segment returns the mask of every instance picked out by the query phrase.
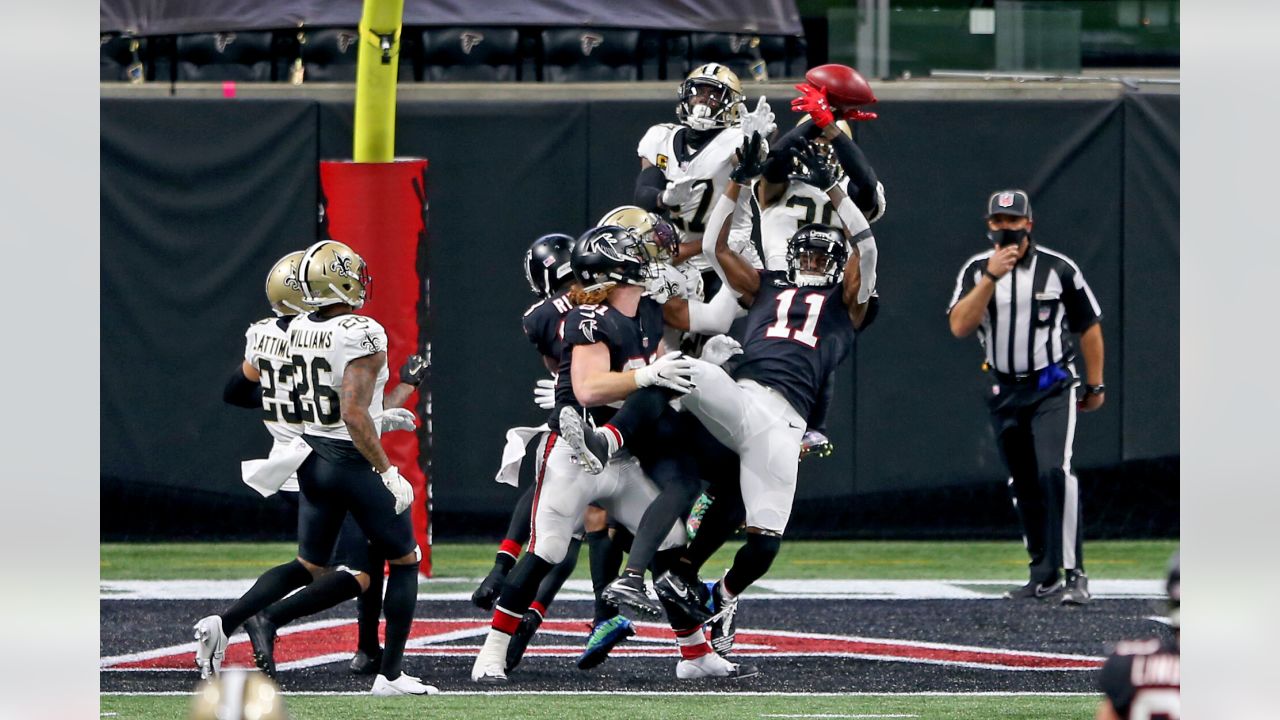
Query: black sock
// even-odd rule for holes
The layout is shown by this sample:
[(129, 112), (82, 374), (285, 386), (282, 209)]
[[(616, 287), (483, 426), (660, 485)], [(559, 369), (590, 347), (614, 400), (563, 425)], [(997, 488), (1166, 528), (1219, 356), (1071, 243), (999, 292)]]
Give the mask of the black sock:
[(382, 564), (378, 563), (377, 570), (370, 575), (370, 584), (368, 589), (359, 595), (357, 599), (358, 627), (358, 648), (368, 655), (376, 655), (380, 648), (380, 643), (378, 634), (380, 618), (382, 610), (382, 596), (384, 584), (384, 574)]
[(304, 589), (273, 604), (263, 611), (267, 619), (278, 627), (282, 627), (292, 621), (335, 606), (344, 601), (358, 596), (361, 592), (360, 585), (355, 576), (344, 570), (336, 570), (314, 581)]
[(503, 574), (508, 574), (516, 562), (516, 558), (505, 552), (498, 552), (495, 557), (495, 568), (501, 568)]
[(537, 485), (532, 483), (527, 490), (520, 496), (512, 513), (505, 538), (513, 541), (519, 545), (525, 545), (530, 538), (532, 509)]
[(765, 574), (778, 554), (781, 542), (780, 537), (749, 532), (746, 542), (736, 555), (732, 566), (724, 578), (724, 583), (732, 594), (739, 594)]
[(545, 608), (549, 608), (556, 595), (575, 570), (579, 558), (581, 545), (583, 541), (577, 538), (571, 538), (565, 559), (553, 567), (540, 583), (534, 600)]
[(554, 567), (551, 563), (531, 553), (527, 553), (518, 561), (506, 580), (496, 604), (519, 617), (527, 611), (542, 581)]
[(395, 680), (400, 676), (404, 648), (410, 631), (416, 605), (418, 586), (418, 563), (411, 564), (392, 564), (386, 580), (386, 591), (383, 606), (386, 619), (386, 630), (385, 645), (381, 662), (381, 673), (389, 680)]
[(223, 630), (228, 636), (246, 620), (282, 598), (295, 589), (308, 584), (313, 580), (311, 574), (296, 558), (289, 562), (275, 567), (262, 574), (251, 588), (222, 614)]
[(600, 597), (602, 591), (617, 575), (621, 559), (621, 553), (615, 553), (608, 529), (586, 533), (593, 592), (595, 596), (594, 619), (595, 624), (617, 614), (616, 608), (604, 602)]
[(623, 442), (629, 444), (634, 443), (645, 429), (652, 427), (657, 419), (670, 408), (666, 405), (674, 393), (658, 386), (651, 386), (632, 392), (627, 398), (623, 405), (608, 422), (623, 438)]

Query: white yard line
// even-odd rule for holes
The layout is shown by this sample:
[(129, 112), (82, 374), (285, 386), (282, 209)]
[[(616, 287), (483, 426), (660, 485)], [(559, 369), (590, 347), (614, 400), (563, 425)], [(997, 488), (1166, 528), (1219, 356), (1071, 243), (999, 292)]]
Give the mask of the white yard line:
[[(996, 697), (1095, 697), (1098, 693), (1072, 692), (1006, 692), (1002, 691), (980, 692), (951, 692), (931, 691), (888, 693), (860, 692), (807, 692), (803, 693), (748, 691), (743, 692), (713, 691), (690, 692), (686, 691), (628, 691), (620, 690), (598, 691), (541, 691), (514, 690), (510, 691), (441, 691), (441, 694), (467, 696), (533, 695), (538, 696), (576, 696), (619, 695), (645, 697), (702, 697), (706, 696), (747, 697)], [(191, 696), (191, 691), (122, 691), (118, 692), (101, 692), (99, 696)], [(369, 696), (367, 691), (285, 692), (286, 696), (306, 697), (311, 696)]]

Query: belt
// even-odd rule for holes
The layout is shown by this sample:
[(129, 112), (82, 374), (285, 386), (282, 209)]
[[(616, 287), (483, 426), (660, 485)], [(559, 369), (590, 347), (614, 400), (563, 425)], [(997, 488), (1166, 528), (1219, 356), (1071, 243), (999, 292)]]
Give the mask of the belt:
[(1025, 373), (1006, 373), (994, 371), (997, 381), (1004, 385), (1024, 386), (1029, 385), (1041, 386), (1041, 377), (1050, 374), (1044, 382), (1046, 387), (1062, 379), (1066, 379), (1072, 376), (1064, 363), (1054, 363), (1037, 370)]
[(1001, 384), (1010, 385), (1019, 385), (1032, 384), (1037, 382), (1041, 371), (1036, 371), (1028, 373), (1021, 373), (1013, 374), (996, 371), (994, 374), (996, 378)]

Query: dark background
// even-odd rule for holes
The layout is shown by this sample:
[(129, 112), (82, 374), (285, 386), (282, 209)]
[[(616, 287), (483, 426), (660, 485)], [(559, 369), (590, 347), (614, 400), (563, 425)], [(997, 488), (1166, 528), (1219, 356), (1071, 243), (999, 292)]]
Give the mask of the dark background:
[[(880, 121), (858, 125), (858, 139), (887, 188), (888, 214), (874, 226), (880, 247), (882, 316), (841, 371), (830, 427), (836, 454), (804, 465), (793, 525), (796, 535), (865, 537), (1014, 536), (1017, 531), (981, 395), (985, 383), (977, 341), (951, 338), (944, 313), (962, 263), (985, 247), (984, 202), (991, 190), (1015, 185), (1029, 190), (1036, 212), (1035, 238), (1078, 262), (1105, 312), (1107, 403), (1100, 412), (1080, 416), (1073, 461), (1080, 474), (1089, 536), (1177, 535), (1178, 475), (1178, 97), (1132, 94), (1109, 100), (899, 101), (877, 105)], [(289, 537), (293, 522), (280, 499), (262, 500), (240, 482), (238, 462), (265, 454), (270, 440), (252, 413), (221, 404), (220, 389), (241, 358), (245, 326), (269, 313), (260, 288), (273, 260), (316, 239), (317, 161), (350, 156), (352, 106), (306, 100), (107, 99), (101, 101), (102, 337), (102, 530), (104, 539), (187, 537)], [(493, 482), (506, 427), (542, 421), (529, 395), (542, 366), (520, 331), (518, 317), (533, 300), (522, 277), (521, 254), (535, 236), (556, 230), (576, 235), (613, 207), (630, 202), (638, 164), (634, 147), (649, 124), (674, 120), (673, 101), (402, 102), (397, 111), (397, 152), (429, 159), (433, 368), (433, 524), (436, 537), (486, 536), (501, 528), (518, 491)]]

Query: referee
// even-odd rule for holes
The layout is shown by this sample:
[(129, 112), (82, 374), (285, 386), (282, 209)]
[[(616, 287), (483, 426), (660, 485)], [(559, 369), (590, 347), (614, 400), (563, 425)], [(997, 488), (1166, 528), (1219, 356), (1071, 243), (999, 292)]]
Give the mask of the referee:
[[(994, 192), (988, 200), (987, 234), (994, 247), (969, 259), (960, 271), (948, 311), (951, 332), (960, 339), (976, 332), (985, 352), (984, 370), (995, 370), (988, 402), (998, 445), (1011, 477), (1010, 484), (1030, 557), (1030, 582), (1005, 594), (1008, 598), (1059, 598), (1062, 604), (1083, 605), (1091, 599), (1083, 564), (1079, 486), (1070, 464), (1077, 410), (1089, 412), (1104, 404), (1103, 365), (1104, 351), (1099, 305), (1076, 263), (1065, 255), (1031, 242), (1032, 210), (1026, 191), (1014, 189)], [(1079, 401), (1072, 391), (1080, 382), (1074, 366), (1073, 334), (1079, 336), (1079, 353), (1083, 357), (1086, 383)]]

